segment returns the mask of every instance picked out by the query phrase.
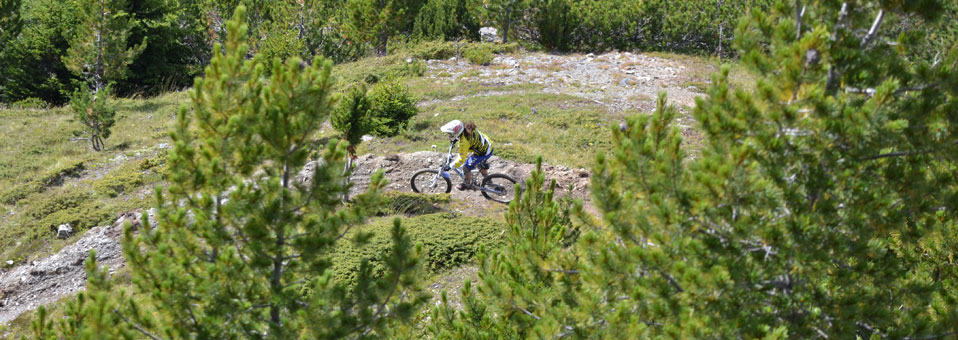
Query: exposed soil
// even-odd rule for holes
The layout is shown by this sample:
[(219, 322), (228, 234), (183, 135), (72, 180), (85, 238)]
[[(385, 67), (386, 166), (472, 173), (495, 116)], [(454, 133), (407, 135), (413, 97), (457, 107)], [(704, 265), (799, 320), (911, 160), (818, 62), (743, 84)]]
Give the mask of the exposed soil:
[[(350, 195), (358, 194), (367, 188), (372, 174), (379, 169), (383, 170), (388, 181), (387, 190), (412, 192), (410, 180), (414, 173), (422, 169), (437, 169), (444, 161), (445, 153), (429, 151), (422, 151), (413, 153), (382, 156), (368, 154), (357, 158), (351, 181), (354, 185)], [(557, 182), (556, 196), (570, 195), (583, 201), (587, 209), (591, 209), (591, 201), (589, 190), (591, 173), (587, 170), (542, 164), (546, 179), (546, 186), (553, 178)], [(487, 213), (499, 213), (506, 208), (506, 205), (486, 199), (476, 190), (459, 191), (456, 187), (462, 180), (453, 174), (452, 181), (454, 187), (450, 193), (453, 201), (453, 209), (464, 214), (481, 216)], [(489, 159), (489, 174), (499, 173), (508, 175), (524, 186), (529, 175), (535, 168), (535, 164), (517, 163), (494, 156)]]

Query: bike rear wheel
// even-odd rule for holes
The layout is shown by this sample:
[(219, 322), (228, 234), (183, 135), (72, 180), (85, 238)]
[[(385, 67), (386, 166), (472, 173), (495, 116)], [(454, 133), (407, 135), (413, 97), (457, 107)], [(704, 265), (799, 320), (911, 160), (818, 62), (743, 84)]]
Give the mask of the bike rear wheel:
[(450, 193), (452, 186), (451, 182), (448, 178), (438, 175), (438, 170), (424, 169), (415, 173), (411, 178), (410, 183), (413, 191), (419, 193), (429, 194)]
[(502, 203), (507, 203), (514, 199), (516, 195), (515, 185), (517, 181), (508, 175), (502, 174), (490, 174), (483, 179), (480, 190), (485, 198)]

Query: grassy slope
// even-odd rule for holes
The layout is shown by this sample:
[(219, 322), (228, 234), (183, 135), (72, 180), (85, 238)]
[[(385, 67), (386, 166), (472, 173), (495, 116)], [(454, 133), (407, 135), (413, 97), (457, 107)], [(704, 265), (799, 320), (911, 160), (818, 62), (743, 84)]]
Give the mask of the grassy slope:
[[(82, 126), (73, 120), (68, 107), (45, 110), (0, 110), (0, 225), (0, 266), (10, 259), (18, 266), (30, 258), (45, 256), (73, 241), (89, 227), (111, 223), (116, 213), (150, 205), (150, 188), (161, 183), (162, 157), (166, 152), (157, 146), (169, 142), (167, 131), (171, 128), (177, 108), (189, 102), (186, 93), (172, 93), (149, 99), (123, 99), (119, 101), (118, 119), (105, 151), (96, 154), (84, 141), (71, 141)], [(485, 86), (476, 83), (443, 85), (421, 75), (426, 66), (405, 61), (411, 56), (429, 56), (437, 47), (426, 46), (434, 50), (410, 49), (387, 57), (367, 59), (337, 66), (334, 71), (339, 79), (339, 88), (373, 74), (379, 76), (406, 75), (410, 92), (422, 100), (440, 99), (481, 94), (491, 91), (510, 92), (503, 95), (469, 97), (459, 101), (439, 102), (422, 107), (419, 115), (413, 119), (407, 132), (395, 138), (373, 140), (362, 145), (359, 151), (380, 154), (426, 150), (432, 144), (443, 146), (446, 141), (438, 131), (439, 126), (451, 119), (473, 120), (495, 140), (498, 155), (511, 159), (530, 163), (538, 155), (543, 155), (546, 162), (570, 166), (589, 167), (596, 153), (607, 150), (610, 137), (606, 109), (592, 102), (569, 96), (539, 93), (537, 85)], [(53, 229), (57, 223), (79, 222), (80, 233), (69, 239), (56, 240)], [(13, 322), (7, 330), (16, 338), (28, 331), (34, 313), (27, 313)], [(430, 219), (404, 219), (405, 226), (418, 229), (431, 224)], [(318, 140), (335, 138), (335, 131), (326, 130), (316, 134)], [(716, 60), (696, 59), (703, 64), (717, 64)], [(457, 225), (454, 220), (443, 225)], [(0, 339), (6, 332), (0, 328)], [(64, 181), (49, 180), (63, 177)], [(388, 230), (380, 226), (372, 229)]]

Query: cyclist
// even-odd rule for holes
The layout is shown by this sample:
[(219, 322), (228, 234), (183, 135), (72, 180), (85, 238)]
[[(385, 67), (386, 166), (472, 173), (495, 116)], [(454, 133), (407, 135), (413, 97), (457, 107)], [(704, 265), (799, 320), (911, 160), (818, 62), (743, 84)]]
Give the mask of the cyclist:
[(457, 168), (464, 165), (465, 169), (464, 174), (466, 180), (457, 187), (460, 190), (474, 189), (471, 170), (478, 166), (483, 177), (487, 175), (488, 166), (487, 161), (493, 154), (493, 143), (489, 138), (476, 129), (476, 125), (472, 122), (468, 122), (464, 124), (458, 120), (453, 120), (442, 126), (440, 130), (448, 135), (451, 142), (454, 144), (459, 141), (461, 135), (465, 139), (460, 145), (460, 156), (453, 167)]

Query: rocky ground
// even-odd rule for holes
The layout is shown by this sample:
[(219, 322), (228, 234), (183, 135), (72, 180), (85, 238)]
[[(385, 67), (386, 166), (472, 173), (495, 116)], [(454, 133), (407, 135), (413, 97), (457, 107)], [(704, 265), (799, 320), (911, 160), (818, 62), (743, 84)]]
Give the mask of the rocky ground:
[[(354, 185), (351, 194), (356, 194), (366, 189), (372, 174), (379, 169), (383, 170), (388, 181), (387, 190), (412, 192), (410, 180), (415, 172), (421, 169), (437, 169), (442, 163), (446, 154), (432, 151), (424, 151), (415, 153), (378, 156), (369, 154), (359, 157), (356, 161), (356, 168), (351, 178)], [(588, 170), (543, 164), (543, 171), (548, 181), (554, 179), (557, 184), (557, 196), (570, 195), (574, 198), (583, 200), (587, 208), (592, 207), (588, 189), (591, 175)], [(506, 205), (485, 199), (480, 192), (475, 190), (459, 191), (454, 187), (450, 193), (454, 202), (461, 202), (454, 209), (470, 215), (481, 215), (485, 212), (504, 210)], [(492, 156), (488, 162), (490, 166), (489, 174), (499, 173), (508, 175), (524, 185), (526, 179), (535, 168), (534, 164), (519, 163)], [(453, 186), (457, 186), (461, 181), (458, 176), (452, 175)]]
[[(654, 99), (659, 92), (667, 91), (670, 102), (684, 110), (694, 105), (694, 98), (701, 95), (702, 89), (692, 85), (701, 80), (693, 77), (703, 73), (702, 66), (664, 58), (626, 52), (599, 55), (553, 55), (541, 53), (497, 56), (490, 66), (479, 67), (460, 60), (428, 60), (429, 71), (426, 75), (437, 83), (474, 82), (491, 85), (540, 84), (543, 92), (572, 95), (603, 104), (613, 114), (629, 111), (651, 111), (655, 105)], [(52, 256), (0, 272), (0, 325), (6, 324), (21, 314), (83, 289), (85, 282), (84, 259), (95, 249), (98, 262), (113, 272), (123, 266), (123, 259), (118, 241), (120, 226), (100, 226), (89, 230), (74, 244), (64, 248)], [(445, 154), (435, 151), (380, 156), (366, 154), (357, 159), (356, 168), (351, 179), (355, 184), (352, 195), (366, 189), (373, 171), (382, 169), (389, 181), (388, 190), (411, 191), (410, 178), (418, 169), (439, 167)], [(595, 211), (590, 202), (589, 187), (591, 174), (586, 169), (575, 169), (559, 166), (543, 165), (547, 179), (555, 179), (558, 185), (558, 195), (568, 195), (583, 200), (587, 209)], [(454, 188), (451, 194), (453, 201), (451, 209), (469, 215), (499, 214), (506, 209), (505, 205), (484, 199), (478, 191), (459, 191)], [(443, 289), (450, 293), (450, 299), (456, 301), (462, 278), (475, 278), (475, 266), (467, 266), (453, 271), (450, 276), (428, 286), (437, 293)], [(490, 173), (505, 173), (523, 183), (536, 165), (519, 163), (492, 157)], [(511, 95), (519, 92), (493, 91), (476, 95)], [(419, 102), (423, 106), (434, 104), (440, 100)], [(468, 97), (460, 96), (443, 100), (458, 101)], [(458, 185), (460, 179), (453, 177), (453, 185)]]
[(90, 250), (95, 250), (98, 263), (108, 268), (111, 273), (123, 265), (123, 258), (121, 248), (117, 240), (121, 231), (121, 227), (101, 226), (90, 229), (75, 243), (62, 249), (52, 256), (21, 266), (0, 274), (0, 325), (6, 324), (21, 314), (43, 305), (54, 303), (62, 297), (84, 289), (86, 282), (84, 262), (89, 256)]
[[(632, 111), (648, 112), (655, 109), (655, 98), (663, 91), (667, 92), (669, 102), (684, 110), (695, 105), (695, 98), (703, 94), (705, 84), (709, 82), (707, 76), (717, 69), (712, 65), (699, 61), (675, 59), (628, 52), (612, 52), (599, 55), (558, 55), (542, 53), (497, 56), (489, 66), (478, 67), (464, 60), (427, 60), (430, 71), (427, 77), (433, 78), (437, 84), (449, 84), (473, 81), (484, 85), (503, 86), (522, 84), (537, 84), (543, 86), (542, 91), (547, 93), (562, 94), (584, 98), (606, 106), (613, 113)], [(516, 94), (517, 91), (493, 91), (479, 95), (495, 95)], [(467, 95), (447, 99), (453, 101), (465, 99)], [(420, 104), (429, 105), (436, 101), (428, 101)]]

